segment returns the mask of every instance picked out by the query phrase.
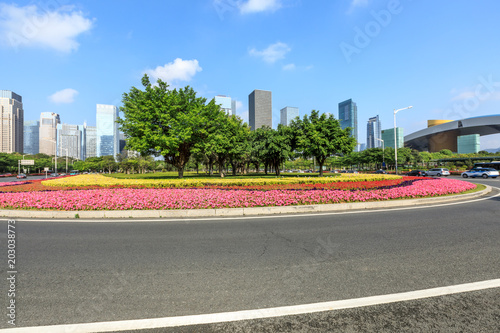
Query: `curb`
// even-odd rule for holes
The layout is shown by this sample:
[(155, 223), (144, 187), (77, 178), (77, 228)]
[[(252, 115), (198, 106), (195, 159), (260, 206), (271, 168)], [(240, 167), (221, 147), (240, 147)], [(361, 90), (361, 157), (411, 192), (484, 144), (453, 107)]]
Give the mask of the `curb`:
[(25, 210), (0, 210), (0, 217), (15, 218), (42, 218), (74, 219), (77, 214), (82, 219), (95, 219), (104, 218), (108, 219), (119, 218), (185, 218), (218, 217), (253, 216), (264, 215), (335, 212), (353, 210), (361, 210), (418, 206), (423, 205), (474, 199), (486, 195), (492, 191), (492, 187), (487, 185), (485, 190), (472, 193), (430, 198), (414, 199), (406, 199), (382, 201), (344, 203), (336, 204), (326, 204), (299, 206), (279, 206), (247, 208), (205, 209), (181, 210), (140, 210), (110, 211), (47, 211)]

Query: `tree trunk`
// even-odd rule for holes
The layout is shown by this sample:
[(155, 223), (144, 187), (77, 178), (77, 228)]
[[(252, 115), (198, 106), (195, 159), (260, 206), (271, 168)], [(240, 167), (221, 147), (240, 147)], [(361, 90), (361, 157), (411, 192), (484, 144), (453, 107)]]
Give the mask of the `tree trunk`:
[(184, 169), (179, 167), (178, 168), (178, 178), (183, 178)]

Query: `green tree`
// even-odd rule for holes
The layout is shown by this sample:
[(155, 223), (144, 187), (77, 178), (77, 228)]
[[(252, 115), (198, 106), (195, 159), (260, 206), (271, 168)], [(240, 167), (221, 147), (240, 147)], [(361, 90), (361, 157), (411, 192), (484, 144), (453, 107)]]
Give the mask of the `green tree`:
[(319, 114), (320, 111), (312, 110), (310, 115), (305, 115), (302, 120), (298, 119), (292, 121), (291, 126), (297, 141), (297, 149), (302, 152), (304, 157), (315, 157), (320, 169), (320, 176), (323, 176), (323, 168), (326, 158), (335, 154), (347, 154), (353, 151), (357, 141), (350, 134), (350, 127), (342, 130), (338, 121), (331, 115), (327, 117), (326, 114)]
[(167, 83), (159, 79), (156, 85), (152, 85), (147, 75), (142, 78), (144, 91), (132, 87), (129, 93), (124, 93), (121, 110), (124, 114), (124, 118), (118, 120), (122, 130), (128, 139), (127, 148), (145, 155), (163, 156), (165, 161), (177, 169), (179, 178), (183, 178), (183, 172), (196, 145), (207, 137), (207, 128), (211, 121), (208, 116), (221, 109), (213, 100), (205, 106), (206, 98), (196, 97), (196, 93), (189, 85), (182, 89), (169, 90)]

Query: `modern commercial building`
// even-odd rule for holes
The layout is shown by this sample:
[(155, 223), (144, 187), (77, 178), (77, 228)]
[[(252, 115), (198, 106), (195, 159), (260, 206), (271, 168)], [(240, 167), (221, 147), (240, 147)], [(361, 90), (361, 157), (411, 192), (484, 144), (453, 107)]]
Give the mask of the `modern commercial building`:
[(232, 115), (235, 115), (236, 117), (236, 100), (233, 99), (231, 102), (231, 105)]
[(79, 125), (71, 125), (62, 123), (57, 125), (57, 156), (67, 156), (71, 158), (78, 159), (82, 159), (82, 133)]
[[(382, 130), (382, 140), (384, 140), (385, 149), (386, 148), (390, 147), (394, 148), (395, 147), (394, 136), (394, 128), (389, 128), (391, 129)], [(396, 132), (397, 148), (402, 148), (404, 147), (404, 143), (403, 128), (397, 127), (396, 128)]]
[(234, 103), (234, 108), (236, 104), (232, 101), (231, 97), (226, 96), (222, 95), (218, 95), (214, 97), (215, 101), (215, 103), (221, 106), (221, 109), (229, 115), (235, 114), (235, 109), (233, 112), (233, 105)]
[(57, 125), (60, 124), (60, 118), (58, 114), (51, 112), (42, 112), (40, 117), (39, 138), (39, 153), (46, 154), (50, 156), (54, 156), (56, 152), (56, 145), (57, 135), (56, 137), (57, 129)]
[[(477, 149), (473, 147), (478, 143), (474, 142), (480, 138), (474, 137), (458, 139), (463, 136), (476, 135), (483, 136), (492, 135), (500, 133), (500, 113), (494, 115), (480, 116), (456, 120), (428, 120), (428, 127), (424, 129), (410, 134), (405, 137), (405, 145), (412, 148), (420, 151), (439, 152), (440, 150), (447, 149), (456, 152), (463, 149), (467, 140), (470, 144), (469, 148), (473, 151)], [(458, 143), (461, 140), (462, 149), (458, 149)]]
[(478, 134), (470, 134), (472, 135), (468, 135), (458, 136), (457, 139), (458, 152), (459, 154), (463, 154), (478, 153), (480, 150), (480, 135)]
[(249, 96), (249, 124), (252, 131), (263, 126), (267, 126), (272, 127), (272, 92), (263, 90), (254, 90)]
[(369, 118), (367, 125), (367, 141), (366, 146), (368, 149), (371, 148), (377, 148), (382, 146), (382, 142), (380, 140), (382, 139), (381, 134), (381, 123), (379, 119), (379, 118), (378, 114), (377, 116)]
[(280, 124), (284, 125), (285, 126), (289, 126), (290, 122), (294, 119), (299, 116), (299, 109), (296, 107), (290, 107), (288, 106), (280, 110)]
[(116, 155), (119, 154), (119, 129), (117, 121), (119, 115), (119, 111), (118, 107), (111, 105), (97, 104), (96, 109), (97, 145), (97, 157), (111, 155), (116, 158)]
[(88, 158), (95, 157), (97, 157), (97, 127), (95, 126), (87, 126), (84, 122), (85, 132), (85, 155), (83, 159), (84, 160)]
[(22, 101), (22, 97), (14, 92), (7, 90), (0, 90), (0, 114), (1, 118), (0, 131), (0, 152), (9, 153), (17, 152), (19, 153), (23, 153), (23, 143), (24, 139), (23, 135), (24, 123), (24, 113)]
[(341, 128), (344, 129), (348, 127), (351, 128), (351, 136), (355, 138), (358, 144), (359, 143), (358, 134), (357, 108), (357, 104), (351, 100), (353, 99), (349, 99), (338, 104), (339, 109), (339, 113), (338, 120), (339, 118)]
[(29, 121), (24, 121), (24, 132), (23, 136), (24, 138), (23, 149), (23, 153), (26, 154), (34, 155), (39, 153), (39, 130), (40, 122), (35, 120), (31, 120)]

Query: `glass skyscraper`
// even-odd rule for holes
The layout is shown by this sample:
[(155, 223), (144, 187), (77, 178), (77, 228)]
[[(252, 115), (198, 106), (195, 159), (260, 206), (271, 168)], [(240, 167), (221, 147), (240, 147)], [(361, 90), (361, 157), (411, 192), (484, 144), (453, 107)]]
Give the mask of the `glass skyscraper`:
[[(394, 136), (394, 128), (389, 128), (391, 129), (382, 130), (382, 140), (384, 140), (385, 148), (391, 147), (393, 148), (395, 147)], [(404, 141), (403, 128), (397, 127), (396, 132), (397, 148), (403, 148), (404, 146)]]
[(115, 159), (117, 154), (119, 154), (119, 129), (117, 121), (119, 115), (119, 111), (118, 107), (111, 105), (97, 104), (96, 108), (97, 148), (97, 157), (112, 155)]
[(289, 126), (290, 122), (294, 119), (299, 116), (299, 109), (296, 107), (286, 107), (280, 110), (280, 124), (284, 125), (285, 126)]
[(26, 154), (34, 155), (39, 153), (39, 121), (32, 120), (30, 121), (24, 121), (24, 144), (23, 142), (24, 147), (23, 151), (25, 155)]
[(371, 148), (377, 148), (382, 146), (381, 137), (381, 123), (379, 119), (379, 118), (378, 114), (377, 116), (369, 118), (367, 125), (367, 143), (366, 145), (368, 149)]
[(356, 103), (349, 99), (338, 104), (339, 110), (339, 114), (338, 118), (340, 122), (340, 125), (342, 129), (349, 127), (351, 128), (351, 136), (355, 138), (357, 143), (359, 143), (358, 136), (358, 130), (357, 111), (357, 107)]

